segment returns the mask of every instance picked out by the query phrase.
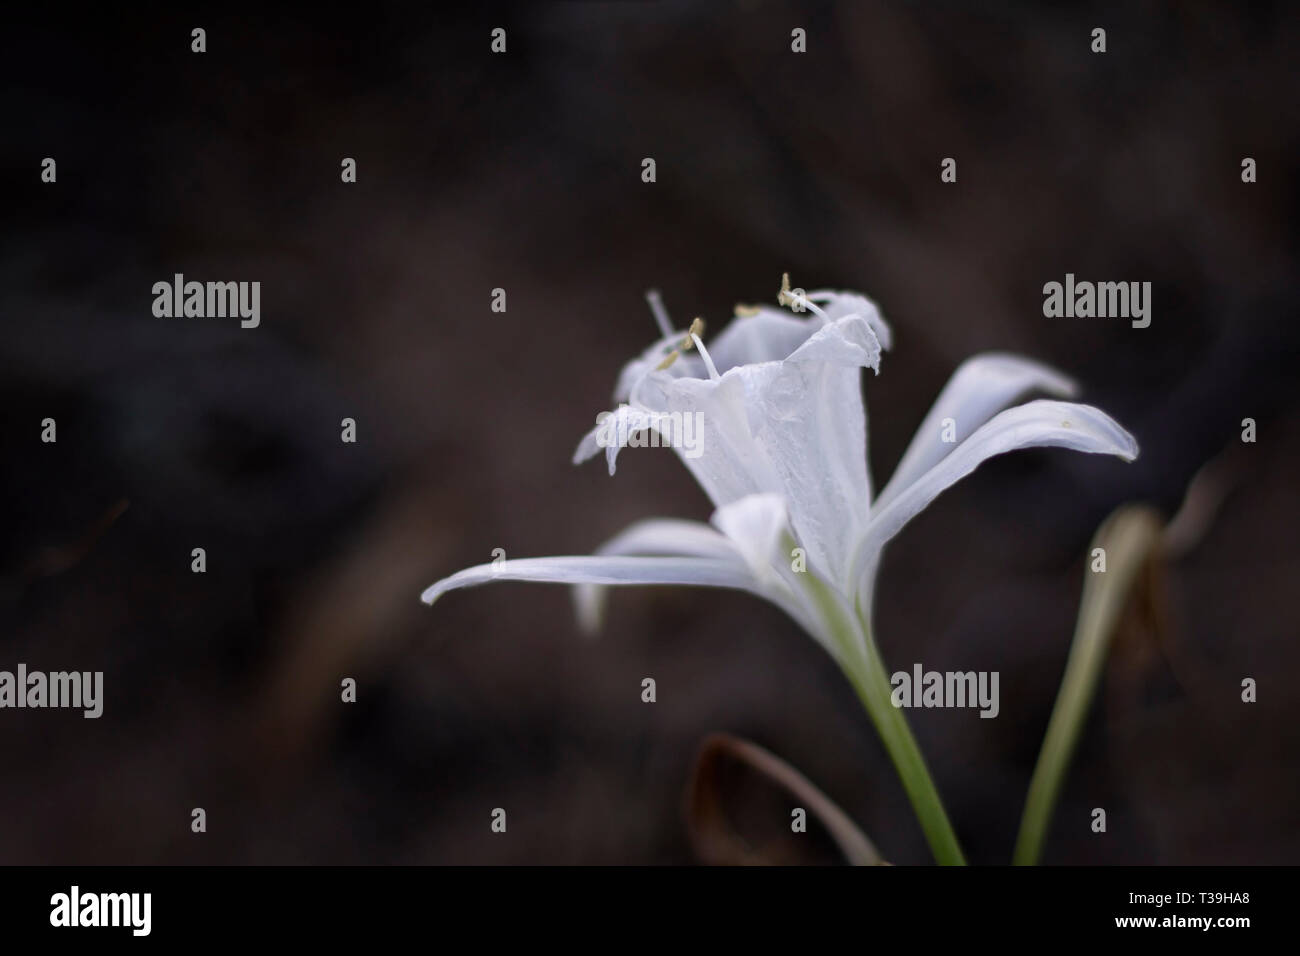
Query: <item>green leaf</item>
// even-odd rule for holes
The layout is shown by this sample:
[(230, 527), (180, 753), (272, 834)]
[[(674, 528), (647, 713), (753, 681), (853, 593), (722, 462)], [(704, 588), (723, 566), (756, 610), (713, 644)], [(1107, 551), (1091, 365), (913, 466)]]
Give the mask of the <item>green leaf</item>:
[[(1139, 581), (1152, 560), (1158, 560), (1163, 524), (1159, 516), (1149, 507), (1129, 505), (1116, 510), (1098, 529), (1086, 562), (1085, 583), (1076, 629), (1065, 671), (1028, 793), (1013, 858), (1015, 865), (1032, 865), (1038, 862), (1059, 791), (1097, 687), (1111, 641)], [(1095, 571), (1097, 549), (1104, 549), (1105, 571)]]

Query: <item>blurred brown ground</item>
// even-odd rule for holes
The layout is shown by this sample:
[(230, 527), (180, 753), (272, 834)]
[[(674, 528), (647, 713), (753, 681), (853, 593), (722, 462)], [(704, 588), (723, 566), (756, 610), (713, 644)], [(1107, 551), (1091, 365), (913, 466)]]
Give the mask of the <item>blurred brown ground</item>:
[[(751, 738), (799, 768), (845, 808), (892, 862), (927, 862), (927, 849), (874, 732), (834, 665), (779, 612), (741, 594), (654, 588), (615, 593), (602, 639), (579, 638), (564, 589), (505, 584), (452, 595), (430, 611), (417, 602), (421, 587), (502, 547), (512, 556), (582, 553), (642, 515), (708, 516), (707, 500), (667, 451), (625, 454), (616, 477), (568, 462), (624, 361), (655, 334), (641, 293), (657, 285), (674, 315), (724, 322), (734, 302), (773, 298), (783, 269), (799, 284), (865, 290), (893, 323), (897, 345), (867, 387), (874, 477), (883, 482), (948, 374), (972, 352), (1007, 348), (1056, 364), (1140, 438), (1136, 465), (1048, 451), (998, 458), (934, 503), (888, 549), (878, 599), (879, 640), (891, 666), (1001, 671), (1000, 719), (954, 710), (909, 713), (971, 860), (1005, 863), (1067, 651), (1091, 532), (1117, 504), (1146, 499), (1172, 514), (1198, 468), (1236, 446), (1240, 477), (1198, 547), (1168, 571), (1173, 650), (1126, 647), (1115, 657), (1065, 787), (1045, 859), (1053, 863), (1293, 863), (1300, 849), (1298, 635), (1300, 406), (1295, 399), (1297, 12), (1286, 4), (1192, 8), (1173, 3), (982, 12), (977, 4), (554, 4), (449, 20), (366, 11), (365, 23), (289, 18), (15, 23), (4, 34), (0, 376), (5, 442), (0, 667), (105, 670), (106, 714), (0, 712), (0, 862), (689, 863), (682, 796), (698, 741), (716, 729)], [(149, 286), (173, 274), (263, 282), (261, 329), (230, 321), (153, 319)], [(1041, 285), (1064, 275), (1154, 283), (1153, 326), (1135, 331), (1121, 320), (1042, 318)], [(507, 56), (488, 53), (489, 28), (509, 29)], [(1259, 443), (1240, 449), (1240, 419), (1258, 419)], [(36, 181), (45, 155), (58, 157), (58, 186)], [(87, 534), (123, 498), (130, 506), (97, 538)], [(359, 679), (359, 703), (337, 702), (343, 676)], [(360, 443), (338, 442), (341, 417), (358, 419)], [(341, 157), (358, 158), (359, 183), (338, 182)], [(508, 836), (488, 832), (491, 808), (508, 809)], [(45, 415), (58, 419), (57, 446), (36, 441)], [(208, 54), (188, 53), (193, 25), (208, 29)], [(1108, 54), (1088, 52), (1091, 27), (1108, 29)], [(208, 574), (189, 573), (191, 547), (207, 548)], [(1259, 703), (1238, 702), (1244, 676), (1258, 679)], [(958, 158), (958, 184), (939, 183), (944, 156)], [(1087, 829), (1094, 806), (1109, 810), (1108, 834)], [(209, 834), (189, 833), (194, 806), (208, 810)], [(1259, 183), (1240, 182), (1241, 157), (1258, 160)], [(808, 55), (789, 52), (794, 26), (808, 30)], [(658, 183), (640, 183), (643, 156), (657, 158)], [(639, 701), (644, 676), (658, 680), (658, 704)], [(508, 290), (508, 313), (488, 311), (496, 286)], [(41, 565), (50, 547), (71, 566)]]

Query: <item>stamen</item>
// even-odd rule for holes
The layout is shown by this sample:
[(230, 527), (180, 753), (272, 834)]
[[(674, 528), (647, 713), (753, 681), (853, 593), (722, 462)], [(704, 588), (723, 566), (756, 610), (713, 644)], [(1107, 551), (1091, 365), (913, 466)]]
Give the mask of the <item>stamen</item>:
[(645, 296), (657, 324), (664, 338), (668, 338), (673, 335), (673, 327), (662, 301), (661, 293), (656, 288), (647, 291)]
[(827, 316), (824, 310), (815, 304), (805, 296), (798, 296), (799, 301), (803, 307), (820, 317), (829, 321)]
[(696, 317), (693, 321), (684, 339), (679, 348), (685, 350), (690, 350), (693, 340), (698, 341), (696, 337), (703, 334), (705, 326), (702, 318)]
[(756, 306), (737, 303), (734, 308), (734, 315), (739, 318), (752, 317), (758, 315), (761, 310)]
[(826, 313), (812, 302), (806, 294), (801, 291), (796, 292), (791, 290), (789, 283), (789, 275), (788, 272), (782, 274), (782, 285), (778, 295), (778, 304), (793, 307), (798, 306), (802, 309), (807, 309), (823, 319), (827, 319)]
[(718, 372), (715, 365), (705, 347), (701, 339), (697, 333), (692, 330), (691, 337), (709, 373), (711, 380), (716, 381), (721, 377)]
[(656, 367), (656, 371), (666, 370), (677, 360), (683, 350), (688, 350), (693, 347), (699, 348), (711, 373), (711, 377), (715, 379), (719, 377), (713, 364), (704, 351), (699, 336), (703, 333), (705, 326), (704, 320), (696, 316), (681, 344), (666, 356), (660, 364)]

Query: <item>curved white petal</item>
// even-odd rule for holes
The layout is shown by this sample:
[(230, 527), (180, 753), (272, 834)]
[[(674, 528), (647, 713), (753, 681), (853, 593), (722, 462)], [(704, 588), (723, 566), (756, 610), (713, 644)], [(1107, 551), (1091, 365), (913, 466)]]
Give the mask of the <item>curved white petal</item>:
[[(1072, 380), (1048, 366), (1008, 353), (986, 353), (969, 358), (954, 372), (920, 426), (891, 478), (872, 507), (876, 510), (886, 505), (897, 495), (949, 454), (995, 414), (1033, 391), (1042, 391), (1058, 397), (1070, 397), (1077, 389)], [(945, 419), (952, 419), (957, 442), (943, 442)]]
[(1136, 439), (1107, 415), (1094, 407), (1051, 400), (1038, 400), (1000, 412), (915, 481), (898, 491), (888, 502), (874, 511), (858, 546), (853, 565), (862, 610), (869, 613), (876, 565), (884, 545), (913, 517), (949, 487), (976, 469), (984, 460), (1009, 451), (1040, 446), (1062, 447), (1087, 453), (1112, 454), (1130, 461), (1138, 455)]
[(792, 363), (820, 362), (832, 365), (855, 368), (868, 367), (878, 372), (882, 345), (868, 317), (855, 312), (829, 322), (813, 334), (785, 360)]
[(788, 587), (778, 580), (760, 581), (742, 558), (734, 552), (729, 558), (710, 557), (568, 556), (509, 560), (467, 568), (438, 582), (423, 592), (420, 599), (430, 605), (448, 591), (498, 581), (525, 581), (583, 586), (658, 585), (683, 585), (727, 588), (746, 591), (777, 605), (819, 642), (826, 643), (814, 618), (796, 601)]
[(509, 560), (467, 568), (439, 581), (424, 591), (420, 599), (430, 605), (447, 591), (497, 581), (525, 581), (567, 584), (628, 585), (672, 584), (723, 587), (754, 591), (757, 585), (752, 573), (744, 562), (736, 559), (665, 557), (574, 556), (560, 556)]
[(599, 547), (595, 553), (599, 555), (683, 556), (716, 558), (722, 560), (738, 558), (736, 546), (723, 534), (703, 522), (671, 518), (653, 518), (637, 521)]
[(789, 563), (779, 546), (789, 531), (789, 525), (785, 503), (779, 495), (766, 493), (747, 496), (717, 509), (710, 519), (760, 580), (771, 581), (777, 577), (776, 567)]
[(813, 562), (842, 589), (850, 588), (849, 563), (856, 538), (863, 532), (869, 511), (870, 489), (866, 458), (866, 415), (862, 397), (861, 368), (878, 369), (881, 351), (877, 337), (864, 317), (855, 313), (827, 324), (784, 362), (745, 369), (750, 432), (770, 467), (772, 484), (763, 489), (778, 492), (787, 505), (791, 527)]
[(763, 447), (756, 442), (751, 430), (751, 397), (749, 383), (755, 369), (781, 367), (779, 363), (734, 368), (717, 379), (680, 379), (649, 400), (669, 415), (693, 416), (700, 423), (701, 439), (699, 456), (691, 458), (679, 452), (679, 457), (716, 507), (752, 494), (777, 490), (779, 486)]
[(723, 373), (735, 367), (783, 360), (797, 349), (822, 327), (823, 321), (815, 314), (799, 317), (786, 311), (765, 306), (758, 306), (756, 314), (737, 317), (707, 346), (719, 372)]
[(807, 294), (810, 300), (820, 305), (829, 320), (833, 320), (855, 313), (863, 316), (869, 322), (883, 349), (889, 350), (892, 346), (892, 331), (881, 315), (878, 307), (874, 301), (859, 293), (828, 290), (817, 290)]
[(660, 437), (655, 444), (672, 445), (675, 434), (680, 441), (682, 430), (682, 418), (677, 419), (636, 406), (624, 404), (611, 412), (606, 412), (599, 416), (597, 425), (580, 440), (572, 459), (574, 464), (580, 464), (604, 450), (606, 456), (608, 471), (611, 476), (615, 474), (617, 456), (634, 434), (654, 432)]
[[(709, 558), (740, 563), (741, 559), (735, 546), (721, 534), (704, 523), (680, 519), (647, 519), (635, 523), (599, 547), (595, 553), (599, 556), (671, 556)], [(586, 633), (596, 633), (602, 622), (606, 588), (600, 584), (583, 583), (574, 587), (575, 612), (580, 626)]]

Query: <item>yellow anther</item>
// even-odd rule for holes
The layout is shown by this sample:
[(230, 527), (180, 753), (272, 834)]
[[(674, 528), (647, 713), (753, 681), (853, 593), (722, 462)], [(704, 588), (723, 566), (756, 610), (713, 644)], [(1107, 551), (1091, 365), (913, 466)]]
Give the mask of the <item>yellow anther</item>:
[(657, 371), (669, 368), (677, 359), (683, 350), (688, 350), (694, 347), (693, 336), (703, 335), (705, 324), (702, 318), (696, 317), (693, 321), (681, 344), (664, 358), (656, 368)]
[(670, 367), (680, 355), (680, 350), (673, 350), (656, 368), (656, 370), (664, 370)]
[(760, 313), (760, 309), (756, 306), (737, 303), (734, 308), (735, 317), (752, 317)]
[(788, 305), (794, 301), (791, 292), (788, 272), (782, 273), (782, 283), (778, 295), (778, 304), (783, 305)]
[(697, 316), (693, 321), (684, 339), (679, 348), (685, 350), (690, 350), (693, 346), (693, 336), (702, 336), (705, 327), (704, 320)]

